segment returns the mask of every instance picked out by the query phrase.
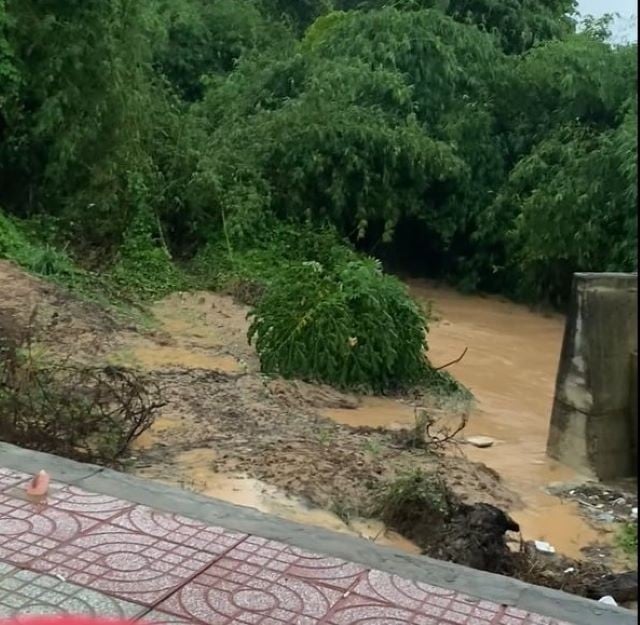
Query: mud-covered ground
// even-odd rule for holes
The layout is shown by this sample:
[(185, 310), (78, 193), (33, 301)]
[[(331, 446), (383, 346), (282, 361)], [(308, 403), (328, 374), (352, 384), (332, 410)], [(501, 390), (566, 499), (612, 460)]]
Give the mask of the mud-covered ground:
[(189, 482), (176, 462), (185, 450), (209, 448), (215, 457), (215, 471), (238, 474), (260, 479), (325, 509), (335, 504), (363, 513), (371, 504), (371, 494), (379, 483), (405, 471), (419, 468), (441, 472), (451, 487), (466, 501), (484, 501), (509, 509), (519, 498), (502, 485), (499, 476), (483, 465), (466, 460), (461, 452), (449, 457), (424, 451), (399, 449), (391, 433), (362, 431), (335, 423), (320, 413), (330, 408), (357, 408), (361, 399), (326, 387), (300, 382), (268, 379), (260, 374), (256, 354), (246, 339), (246, 309), (227, 296), (214, 293), (177, 293), (151, 307), (156, 321), (149, 325), (134, 316), (124, 318), (77, 299), (62, 290), (26, 274), (11, 264), (0, 261), (0, 292), (12, 294), (0, 304), (3, 313), (14, 316), (20, 326), (26, 324), (36, 308), (35, 335), (39, 345), (61, 356), (72, 354), (74, 359), (136, 367), (161, 384), (166, 405), (159, 414), (155, 428), (145, 435), (132, 453), (131, 470), (142, 469), (163, 479)]
[[(232, 490), (261, 487), (275, 488), (282, 497), (291, 497), (292, 505), (327, 510), (344, 522), (370, 516), (379, 487), (395, 477), (417, 469), (437, 473), (463, 503), (488, 503), (508, 512), (521, 504), (518, 494), (509, 490), (496, 472), (466, 458), (461, 447), (453, 445), (444, 450), (403, 448), (393, 431), (380, 428), (355, 428), (335, 422), (324, 415), (329, 409), (357, 409), (362, 399), (327, 387), (268, 378), (260, 374), (256, 353), (247, 343), (247, 309), (227, 296), (214, 293), (176, 293), (151, 307), (152, 323), (143, 314), (121, 315), (81, 301), (62, 290), (23, 273), (10, 264), (0, 261), (0, 293), (11, 295), (0, 300), (0, 314), (13, 317), (18, 327), (29, 323), (37, 307), (34, 325), (39, 346), (62, 357), (70, 354), (77, 360), (134, 367), (161, 385), (165, 403), (153, 428), (139, 439), (126, 460), (126, 470), (247, 505), (255, 505), (252, 500), (230, 494), (229, 479), (233, 480)], [(429, 405), (429, 398), (396, 398), (408, 404)], [(434, 414), (444, 415), (448, 409), (440, 404)], [(196, 453), (199, 459), (196, 465), (186, 460)], [(603, 562), (600, 552), (593, 559)], [(450, 409), (461, 412), (460, 404)]]

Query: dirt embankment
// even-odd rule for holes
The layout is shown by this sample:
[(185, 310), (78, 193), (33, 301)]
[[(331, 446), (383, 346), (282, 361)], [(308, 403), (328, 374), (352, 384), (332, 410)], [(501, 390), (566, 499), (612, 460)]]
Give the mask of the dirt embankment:
[(0, 262), (0, 292), (12, 295), (1, 300), (0, 309), (19, 324), (27, 324), (36, 307), (35, 336), (41, 347), (58, 355), (72, 354), (75, 359), (140, 368), (161, 384), (166, 402), (152, 431), (146, 434), (134, 450), (131, 468), (142, 470), (148, 475), (197, 487), (180, 467), (181, 454), (196, 449), (210, 448), (213, 472), (254, 477), (321, 508), (339, 509), (342, 514), (359, 514), (369, 509), (376, 485), (400, 473), (418, 468), (442, 471), (451, 487), (466, 501), (486, 501), (508, 509), (518, 498), (501, 484), (498, 474), (461, 456), (445, 457), (418, 450), (397, 449), (392, 434), (384, 430), (373, 432), (336, 423), (322, 414), (326, 410), (356, 408), (361, 399), (323, 386), (269, 379), (260, 374), (256, 354), (246, 341), (246, 307), (236, 304), (230, 297), (213, 293), (177, 293), (152, 307), (156, 321), (150, 328), (135, 324), (74, 297), (55, 286), (28, 275), (8, 262)]
[[(254, 350), (246, 343), (247, 309), (226, 296), (213, 293), (178, 293), (152, 306), (155, 321), (149, 327), (101, 310), (24, 273), (8, 263), (0, 262), (0, 293), (11, 295), (0, 300), (0, 313), (13, 317), (18, 325), (29, 323), (34, 307), (38, 307), (35, 336), (41, 347), (58, 355), (73, 354), (74, 359), (138, 368), (161, 386), (165, 403), (153, 427), (138, 440), (126, 464), (129, 471), (301, 521), (357, 533), (384, 543), (385, 528), (362, 520), (370, 515), (380, 488), (396, 477), (420, 470), (439, 475), (461, 505), (486, 503), (508, 512), (522, 503), (493, 470), (466, 458), (459, 448), (445, 454), (429, 449), (409, 449), (398, 443), (397, 433), (387, 428), (359, 428), (339, 423), (326, 416), (330, 412), (355, 410), (363, 399), (321, 386), (262, 377)], [(380, 411), (411, 409), (412, 400), (399, 398), (395, 403), (380, 399)], [(547, 585), (562, 586), (564, 581), (549, 577)], [(413, 545), (391, 539), (391, 543), (410, 550)]]

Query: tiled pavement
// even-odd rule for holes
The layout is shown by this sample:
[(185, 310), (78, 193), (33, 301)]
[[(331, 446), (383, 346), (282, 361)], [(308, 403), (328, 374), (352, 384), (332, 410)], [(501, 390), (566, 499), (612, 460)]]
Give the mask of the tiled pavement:
[(53, 483), (46, 504), (28, 502), (23, 490), (29, 476), (0, 468), (0, 617), (27, 614), (79, 613), (140, 619), (160, 625), (200, 624), (215, 625), (569, 625), (555, 620), (474, 598), (323, 555), (309, 553), (283, 543), (215, 527), (105, 495), (90, 493), (62, 483)]

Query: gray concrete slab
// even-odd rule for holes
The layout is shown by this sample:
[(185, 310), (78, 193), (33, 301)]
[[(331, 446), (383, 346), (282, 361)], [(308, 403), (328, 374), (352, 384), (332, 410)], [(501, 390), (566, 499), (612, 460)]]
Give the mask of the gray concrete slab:
[(415, 556), (389, 548), (375, 545), (366, 540), (291, 522), (244, 507), (230, 504), (194, 493), (107, 469), (102, 469), (47, 454), (22, 449), (0, 442), (0, 466), (30, 473), (45, 469), (57, 480), (73, 484), (87, 490), (122, 498), (160, 510), (181, 514), (199, 520), (208, 524), (284, 542), (300, 548), (329, 555), (411, 579), (464, 593), (480, 599), (514, 607), (578, 625), (635, 625), (638, 617), (633, 612), (557, 591), (530, 585), (514, 579), (474, 570), (422, 556)]

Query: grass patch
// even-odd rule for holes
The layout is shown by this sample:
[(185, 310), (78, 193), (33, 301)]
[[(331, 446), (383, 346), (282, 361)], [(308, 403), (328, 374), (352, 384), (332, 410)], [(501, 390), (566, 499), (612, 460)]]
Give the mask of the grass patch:
[(616, 536), (616, 544), (618, 547), (625, 555), (634, 557), (637, 555), (638, 545), (638, 527), (637, 522), (629, 521), (621, 525)]
[(424, 544), (424, 531), (434, 532), (443, 525), (451, 514), (451, 507), (447, 487), (439, 476), (416, 469), (384, 484), (377, 495), (373, 511), (373, 516), (380, 519), (389, 527), (418, 544)]

